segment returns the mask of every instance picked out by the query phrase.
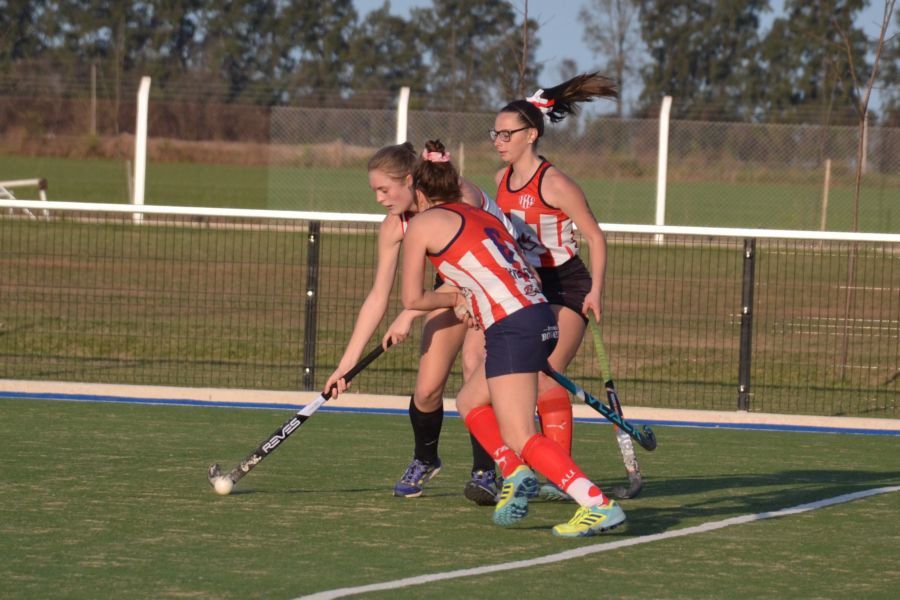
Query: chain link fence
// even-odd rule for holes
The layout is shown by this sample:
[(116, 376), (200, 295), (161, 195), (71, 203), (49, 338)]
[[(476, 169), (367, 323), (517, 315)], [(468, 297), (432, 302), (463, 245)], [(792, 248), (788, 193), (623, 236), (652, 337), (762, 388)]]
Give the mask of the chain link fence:
[[(378, 212), (367, 186), (365, 163), (375, 150), (396, 140), (396, 111), (392, 109), (246, 106), (206, 100), (151, 98), (147, 203), (362, 212)], [(859, 128), (842, 125), (673, 121), (670, 125), (665, 223), (683, 225), (853, 231), (888, 232), (900, 232), (900, 128), (869, 127), (866, 138), (865, 167), (858, 207), (854, 200)], [(133, 154), (134, 99), (100, 99), (95, 109), (85, 98), (0, 96), (0, 179), (40, 177), (49, 179), (51, 199), (120, 202), (130, 196), (127, 163)], [(609, 223), (653, 223), (656, 210), (659, 121), (655, 119), (618, 119), (589, 112), (548, 127), (538, 150), (580, 183), (599, 221)], [(420, 148), (426, 139), (441, 138), (463, 173), (490, 193), (495, 189), (494, 175), (502, 165), (487, 135), (494, 113), (458, 113), (410, 110), (407, 138)], [(96, 134), (89, 134), (93, 114)]]
[[(0, 229), (0, 379), (289, 390), (317, 389), (339, 361), (371, 282), (376, 256), (378, 222), (310, 221), (298, 215), (282, 218), (231, 215), (146, 213), (138, 225), (129, 213), (104, 208), (88, 211), (72, 203), (67, 210), (52, 207), (48, 218), (31, 218), (10, 201), (1, 202)], [(900, 416), (900, 295), (900, 248), (897, 241), (758, 239), (750, 257), (746, 251), (748, 239), (724, 232), (700, 235), (670, 232), (662, 238), (619, 225), (610, 231), (603, 325), (606, 344), (624, 402), (630, 405), (719, 410), (743, 408), (753, 411), (829, 415)], [(353, 386), (358, 392), (409, 395), (417, 373), (420, 324), (414, 326), (411, 338), (376, 361)], [(592, 342), (587, 338), (567, 374), (593, 392), (603, 390)], [(388, 314), (373, 339), (378, 339), (401, 307), (395, 284)], [(447, 382), (447, 397), (454, 396), (462, 383), (458, 364)]]

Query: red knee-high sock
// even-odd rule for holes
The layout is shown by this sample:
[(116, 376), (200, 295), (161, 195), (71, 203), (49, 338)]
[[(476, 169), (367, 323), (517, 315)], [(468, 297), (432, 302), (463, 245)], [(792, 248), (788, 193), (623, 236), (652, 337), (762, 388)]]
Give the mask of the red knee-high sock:
[(487, 452), (491, 454), (501, 471), (503, 477), (509, 477), (517, 467), (524, 464), (517, 454), (508, 447), (503, 441), (495, 414), (492, 407), (488, 405), (479, 407), (469, 412), (465, 419), (465, 425)]
[(540, 421), (542, 433), (559, 444), (570, 455), (572, 448), (573, 411), (568, 392), (562, 387), (557, 385), (539, 395), (537, 402), (537, 410)]
[(589, 480), (566, 452), (556, 442), (541, 434), (535, 434), (526, 443), (522, 451), (522, 457), (525, 462), (567, 493), (582, 506), (593, 506), (607, 503), (607, 499), (599, 488)]

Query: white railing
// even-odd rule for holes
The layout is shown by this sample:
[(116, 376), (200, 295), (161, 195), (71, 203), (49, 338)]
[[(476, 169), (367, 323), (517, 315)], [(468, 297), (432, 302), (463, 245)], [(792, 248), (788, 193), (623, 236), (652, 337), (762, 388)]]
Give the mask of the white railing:
[[(256, 219), (279, 219), (297, 221), (312, 221), (358, 223), (381, 223), (386, 215), (374, 214), (254, 209), (146, 205), (141, 206), (139, 211), (132, 205), (118, 204), (0, 199), (0, 208), (5, 207), (11, 209), (77, 212), (103, 212), (121, 214), (144, 214)], [(739, 228), (703, 227), (633, 224), (598, 223), (603, 230), (609, 232), (660, 235), (707, 236), (722, 237), (867, 242), (900, 243), (900, 234), (880, 233)]]

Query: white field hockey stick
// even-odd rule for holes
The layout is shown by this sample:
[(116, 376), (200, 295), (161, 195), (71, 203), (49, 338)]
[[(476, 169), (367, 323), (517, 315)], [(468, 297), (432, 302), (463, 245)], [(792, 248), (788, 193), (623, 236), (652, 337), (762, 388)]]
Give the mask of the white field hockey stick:
[[(210, 485), (214, 487), (217, 492), (224, 494), (230, 493), (232, 487), (292, 434), (330, 398), (335, 387), (321, 394), (311, 402), (307, 404), (264, 441), (240, 463), (229, 472), (223, 473), (218, 462), (208, 467), (208, 478)], [(344, 375), (343, 379), (348, 383), (374, 360), (384, 352), (384, 347), (380, 344), (365, 356)], [(220, 482), (224, 479), (231, 480), (229, 485), (227, 481)], [(388, 340), (387, 346), (390, 347), (392, 341)], [(222, 483), (226, 484), (223, 488)]]
[[(614, 425), (616, 439), (622, 455), (629, 481), (628, 487), (618, 486), (611, 489), (610, 493), (613, 497), (621, 499), (628, 499), (636, 497), (642, 489), (642, 478), (631, 437), (619, 427)], [(622, 410), (611, 372), (600, 328), (593, 319), (589, 319), (593, 340), (610, 407), (621, 416)]]

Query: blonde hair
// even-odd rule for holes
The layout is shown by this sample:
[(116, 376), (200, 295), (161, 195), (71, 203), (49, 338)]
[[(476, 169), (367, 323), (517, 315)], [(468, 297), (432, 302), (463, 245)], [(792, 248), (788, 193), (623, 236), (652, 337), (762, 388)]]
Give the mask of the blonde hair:
[(368, 163), (368, 171), (381, 170), (394, 180), (401, 180), (412, 174), (418, 161), (418, 156), (413, 146), (409, 141), (401, 144), (386, 146), (378, 150), (370, 159)]

